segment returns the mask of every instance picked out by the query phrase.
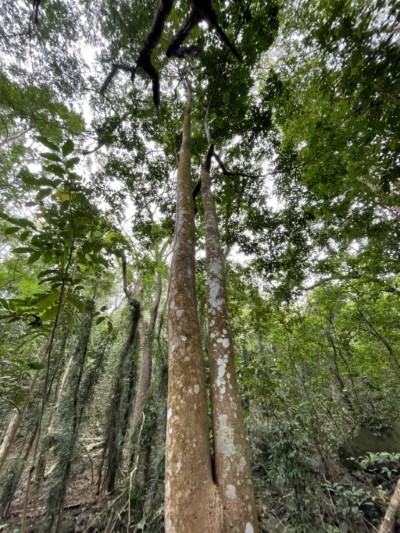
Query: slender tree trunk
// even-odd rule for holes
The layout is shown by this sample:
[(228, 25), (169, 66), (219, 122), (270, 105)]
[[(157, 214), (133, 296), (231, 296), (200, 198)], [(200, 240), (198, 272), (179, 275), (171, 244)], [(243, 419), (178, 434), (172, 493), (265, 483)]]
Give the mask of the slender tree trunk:
[(150, 386), (151, 382), (152, 368), (152, 361), (153, 341), (159, 306), (161, 298), (162, 288), (162, 279), (160, 274), (157, 275), (157, 287), (151, 311), (150, 321), (147, 325), (143, 316), (139, 324), (139, 333), (141, 353), (139, 378), (134, 406), (133, 411), (128, 441), (128, 446), (131, 447), (131, 440), (142, 414), (143, 409)]
[(20, 408), (13, 414), (10, 420), (5, 434), (3, 440), (0, 450), (0, 473), (3, 468), (15, 439), (16, 435), (21, 424), (24, 418), (28, 408), (34, 388), (38, 378), (39, 371), (35, 371), (35, 372), (31, 379), (31, 382), (24, 401)]
[(64, 501), (75, 451), (75, 447), (79, 431), (79, 422), (81, 417), (79, 401), (83, 372), (91, 333), (94, 305), (93, 301), (88, 301), (85, 313), (81, 323), (79, 340), (72, 359), (62, 392), (58, 401), (55, 417), (57, 429), (55, 451), (57, 462), (49, 481), (49, 488), (46, 505), (46, 512), (42, 527), (43, 533), (55, 533), (59, 531), (62, 518)]
[[(34, 481), (35, 487), (35, 491), (38, 495), (40, 493), (45, 474), (47, 459), (47, 451), (46, 437), (53, 432), (53, 422), (56, 409), (48, 409), (47, 415), (43, 417), (46, 418), (46, 431), (41, 430), (41, 441), (39, 445), (38, 457), (36, 463)], [(49, 401), (52, 391), (54, 381), (58, 370), (64, 357), (68, 336), (68, 331), (66, 330), (62, 336), (60, 350), (54, 370), (46, 394), (47, 397), (45, 401), (46, 405)], [(68, 360), (67, 364), (65, 366), (60, 380), (59, 387), (56, 386), (54, 391), (55, 401), (55, 406), (59, 402), (74, 355), (72, 355)]]
[(110, 397), (105, 430), (105, 441), (100, 471), (104, 464), (105, 470), (103, 482), (99, 478), (99, 486), (101, 485), (103, 491), (111, 492), (114, 490), (121, 453), (121, 426), (122, 422), (121, 401), (123, 393), (124, 383), (124, 370), (127, 358), (134, 357), (134, 343), (140, 316), (140, 309), (137, 301), (130, 302), (131, 313), (128, 334), (124, 345), (121, 351), (115, 372)]
[(379, 529), (379, 533), (392, 533), (395, 531), (396, 521), (396, 517), (398, 514), (400, 506), (400, 478), (396, 485), (395, 490), (391, 498), (382, 523)]
[[(158, 514), (158, 511), (163, 507), (164, 495), (164, 460), (165, 456), (164, 452), (166, 425), (167, 382), (167, 368), (163, 363), (158, 368), (158, 376), (156, 379), (157, 386), (153, 388), (152, 394), (153, 408), (156, 414), (156, 418), (153, 431), (150, 436), (149, 443), (150, 454), (147, 474), (144, 480), (147, 488), (143, 507), (145, 515), (150, 517)], [(149, 523), (149, 531), (161, 531), (159, 517), (156, 524)]]
[(165, 481), (165, 529), (167, 533), (221, 532), (222, 521), (220, 498), (212, 477), (207, 406), (200, 329), (198, 318), (195, 288), (195, 239), (194, 210), (191, 187), (191, 148), (190, 144), (191, 128), (191, 104), (190, 93), (188, 89), (188, 100), (184, 116), (183, 131), (177, 178), (177, 198), (175, 235), (170, 274), (168, 313), (168, 341), (169, 363)]
[(214, 446), (215, 472), (216, 482), (220, 489), (224, 514), (223, 531), (227, 533), (251, 532), (258, 531), (258, 523), (251, 474), (251, 469), (247, 447), (234, 359), (234, 352), (227, 306), (225, 264), (219, 236), (217, 216), (210, 186), (210, 167), (213, 148), (211, 144), (201, 172), (201, 190), (204, 207), (205, 219), (206, 258), (208, 291), (207, 306), (209, 334), (209, 354), (211, 378), (211, 391)]

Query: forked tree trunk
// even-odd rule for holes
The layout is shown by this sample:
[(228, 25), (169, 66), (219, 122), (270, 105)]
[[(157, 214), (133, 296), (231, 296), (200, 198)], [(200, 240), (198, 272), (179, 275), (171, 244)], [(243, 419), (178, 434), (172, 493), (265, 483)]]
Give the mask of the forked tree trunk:
[(190, 144), (191, 126), (191, 107), (190, 94), (188, 90), (188, 101), (184, 116), (183, 131), (177, 178), (177, 198), (175, 236), (170, 274), (168, 313), (168, 341), (169, 363), (165, 483), (165, 529), (167, 533), (222, 532), (222, 517), (220, 497), (212, 477), (206, 395), (199, 320), (198, 319), (195, 289), (195, 234), (193, 201), (191, 191), (191, 148)]
[(209, 354), (211, 381), (212, 416), (214, 443), (215, 477), (221, 493), (224, 519), (222, 531), (229, 533), (238, 532), (252, 533), (258, 530), (258, 524), (251, 473), (235, 366), (233, 343), (227, 307), (226, 278), (223, 252), (220, 243), (216, 211), (210, 184), (210, 168), (213, 146), (210, 145), (201, 173), (201, 190), (204, 208), (205, 220), (206, 259), (208, 292), (207, 297), (207, 308), (209, 335)]

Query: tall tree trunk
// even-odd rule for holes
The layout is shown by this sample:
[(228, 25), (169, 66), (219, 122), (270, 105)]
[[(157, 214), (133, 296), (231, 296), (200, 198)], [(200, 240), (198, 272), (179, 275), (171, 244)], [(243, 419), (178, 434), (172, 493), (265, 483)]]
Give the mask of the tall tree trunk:
[(227, 310), (226, 277), (223, 252), (220, 243), (216, 211), (210, 184), (210, 169), (213, 146), (210, 145), (201, 173), (201, 188), (205, 217), (206, 260), (208, 293), (207, 300), (207, 308), (209, 335), (209, 352), (211, 383), (212, 416), (214, 441), (215, 479), (221, 494), (224, 518), (222, 532), (242, 532), (251, 533), (259, 530), (251, 474), (251, 470), (244, 428), (239, 392), (234, 361), (234, 353), (230, 323)]
[(148, 527), (151, 532), (165, 531), (161, 524), (161, 515), (160, 511), (164, 505), (164, 471), (165, 455), (164, 451), (165, 445), (166, 419), (167, 389), (167, 365), (163, 362), (159, 361), (157, 375), (152, 393), (153, 410), (156, 414), (156, 418), (149, 444), (150, 454), (148, 468), (145, 479), (146, 489), (145, 499), (143, 507), (144, 513), (149, 520)]
[(187, 105), (184, 114), (183, 130), (177, 178), (177, 198), (175, 235), (170, 274), (168, 313), (168, 341), (169, 363), (165, 482), (165, 528), (167, 533), (221, 532), (222, 516), (219, 494), (213, 481), (212, 476), (206, 394), (200, 330), (198, 318), (195, 288), (195, 239), (194, 210), (191, 187), (191, 146), (190, 142), (191, 130), (191, 97), (188, 89)]
[(161, 298), (162, 288), (162, 281), (161, 274), (157, 275), (157, 286), (150, 317), (150, 322), (147, 324), (143, 316), (139, 324), (139, 333), (141, 354), (140, 363), (139, 377), (135, 401), (133, 411), (128, 441), (128, 447), (131, 448), (131, 441), (139, 422), (150, 386), (151, 382), (152, 368), (152, 361), (153, 341), (159, 306)]
[(105, 429), (105, 441), (100, 471), (104, 465), (105, 472), (103, 482), (99, 478), (99, 486), (101, 485), (102, 490), (110, 492), (114, 491), (118, 468), (121, 457), (121, 430), (122, 418), (121, 401), (123, 393), (124, 383), (124, 368), (126, 368), (126, 360), (134, 355), (134, 343), (140, 316), (140, 310), (138, 302), (134, 300), (129, 302), (131, 313), (128, 334), (125, 342), (120, 354), (112, 385), (107, 416), (107, 421)]
[(85, 314), (80, 325), (80, 334), (78, 343), (73, 356), (61, 395), (58, 401), (55, 419), (57, 428), (55, 450), (57, 462), (49, 481), (49, 488), (46, 505), (46, 512), (42, 527), (43, 533), (55, 533), (59, 531), (63, 512), (63, 506), (67, 485), (69, 480), (74, 453), (79, 431), (79, 422), (81, 417), (79, 401), (83, 372), (90, 338), (93, 318), (94, 306), (93, 301), (87, 301)]

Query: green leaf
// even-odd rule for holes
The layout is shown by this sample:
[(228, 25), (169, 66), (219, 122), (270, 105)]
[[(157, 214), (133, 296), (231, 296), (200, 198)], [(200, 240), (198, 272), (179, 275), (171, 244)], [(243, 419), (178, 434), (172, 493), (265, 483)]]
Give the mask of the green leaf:
[(64, 157), (65, 157), (71, 153), (74, 149), (74, 144), (72, 140), (70, 139), (68, 139), (64, 144), (62, 147), (62, 152)]
[(42, 278), (50, 274), (52, 275), (57, 274), (60, 272), (56, 269), (48, 269), (43, 271), (38, 274), (38, 278)]
[(71, 294), (67, 296), (66, 300), (75, 307), (82, 313), (85, 311), (85, 302), (76, 297), (75, 295)]
[(19, 227), (9, 227), (5, 229), (4, 232), (5, 235), (10, 235), (15, 233), (21, 230), (20, 229)]
[(60, 151), (59, 150), (59, 147), (47, 139), (47, 138), (43, 136), (39, 136), (35, 138), (45, 146), (50, 149), (56, 152)]
[(15, 254), (16, 253), (30, 253), (32, 252), (32, 248), (28, 247), (18, 247), (13, 250)]
[(44, 365), (39, 362), (33, 361), (27, 361), (27, 363), (26, 363), (29, 368), (36, 370), (40, 370), (44, 368)]
[(40, 154), (41, 156), (42, 157), (51, 161), (60, 162), (62, 162), (62, 159), (57, 155), (53, 153), (49, 152), (45, 152)]
[(64, 175), (64, 169), (61, 167), (55, 164), (52, 164), (45, 167), (45, 170), (54, 174), (60, 177), (63, 177)]
[(51, 179), (43, 177), (37, 180), (38, 185), (42, 185), (56, 188), (61, 182), (62, 184), (62, 180), (58, 179)]
[(36, 201), (39, 201), (49, 196), (53, 191), (53, 190), (48, 188), (46, 189), (42, 189), (37, 193), (36, 197)]
[(78, 162), (79, 164), (80, 159), (79, 157), (75, 157), (68, 160), (65, 165), (66, 168), (69, 169), (73, 168)]
[(5, 308), (6, 309), (10, 309), (9, 303), (6, 299), (2, 298), (0, 298), (0, 302), (1, 306)]
[(21, 405), (25, 398), (25, 395), (22, 393), (18, 393), (20, 394), (16, 394), (13, 399), (14, 404), (18, 406)]
[(96, 325), (100, 324), (101, 323), (105, 320), (106, 320), (106, 317), (103, 316), (99, 317), (96, 321)]
[(41, 251), (35, 251), (37, 252), (33, 252), (27, 262), (27, 264), (32, 264), (37, 261), (41, 257), (42, 253)]
[(23, 242), (27, 240), (31, 235), (31, 232), (29, 231), (24, 231), (20, 234), (19, 238), (21, 242)]
[(53, 307), (44, 312), (41, 316), (42, 321), (45, 322), (50, 320), (54, 320), (56, 318), (58, 311), (58, 305), (57, 305)]
[(13, 224), (24, 228), (29, 227), (36, 229), (35, 225), (34, 224), (31, 220), (23, 218), (18, 218), (10, 217), (9, 220)]
[(39, 311), (45, 309), (50, 306), (55, 302), (59, 300), (60, 294), (58, 291), (53, 291), (49, 293), (45, 293), (37, 299), (36, 303), (36, 307)]
[(38, 179), (35, 178), (31, 176), (22, 176), (22, 181), (27, 185), (39, 186)]

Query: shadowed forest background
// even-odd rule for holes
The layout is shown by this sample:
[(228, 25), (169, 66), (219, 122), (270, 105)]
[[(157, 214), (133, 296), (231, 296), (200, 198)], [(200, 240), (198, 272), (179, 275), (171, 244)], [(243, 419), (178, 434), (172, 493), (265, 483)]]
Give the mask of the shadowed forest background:
[(400, 530), (400, 128), (400, 8), (396, 0), (231, 0), (224, 2), (169, 0), (2, 0), (0, 11), (0, 530), (18, 532), (246, 532), (392, 533)]

